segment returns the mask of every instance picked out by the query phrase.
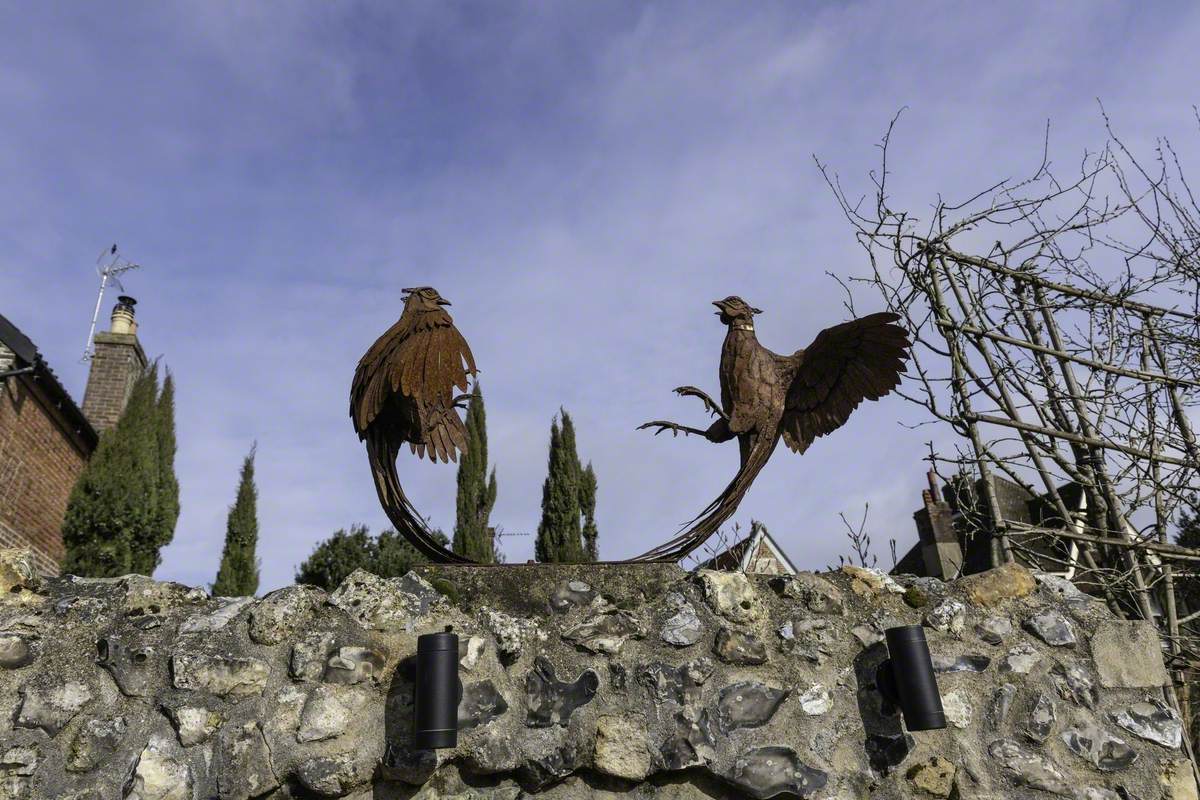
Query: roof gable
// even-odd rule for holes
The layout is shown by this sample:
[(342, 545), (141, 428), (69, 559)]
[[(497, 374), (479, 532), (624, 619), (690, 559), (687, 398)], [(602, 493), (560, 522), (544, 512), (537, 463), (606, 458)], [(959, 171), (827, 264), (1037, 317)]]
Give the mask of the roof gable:
[(41, 355), (32, 341), (4, 316), (0, 314), (0, 342), (14, 353), (23, 367), (33, 367), (32, 371), (18, 378), (32, 381), (46, 396), (54, 408), (61, 412), (63, 423), (81, 437), (89, 451), (95, 448), (99, 438), (96, 431)]
[(752, 530), (749, 535), (700, 565), (699, 568), (731, 571), (754, 572), (753, 567), (765, 551), (778, 562), (786, 574), (797, 574), (797, 569), (769, 533), (765, 525), (759, 524), (752, 524)]

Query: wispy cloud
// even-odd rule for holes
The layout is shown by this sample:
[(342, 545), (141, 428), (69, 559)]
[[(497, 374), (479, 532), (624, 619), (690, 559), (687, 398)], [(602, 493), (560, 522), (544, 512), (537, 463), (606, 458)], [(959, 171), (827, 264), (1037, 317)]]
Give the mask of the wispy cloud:
[[(1070, 163), (1103, 140), (1094, 99), (1100, 96), (1135, 146), (1167, 133), (1195, 163), (1191, 114), (1197, 18), (1190, 6), (1151, 16), (1125, 4), (955, 6), (662, 4), (205, 4), (11, 8), (0, 13), (7, 30), (21, 31), (0, 54), (0, 309), (27, 330), (80, 397), (86, 372), (76, 363), (94, 296), (89, 259), (112, 240), (147, 267), (130, 278), (148, 351), (162, 355), (178, 379), (182, 518), (159, 575), (192, 583), (212, 581), (241, 456), (257, 438), (264, 589), (281, 585), (317, 541), (353, 521), (383, 526), (363, 455), (346, 418), (346, 393), (356, 358), (400, 312), (399, 288), (421, 281), (444, 291), (481, 364), (501, 493), (493, 518), (511, 531), (536, 528), (550, 418), (563, 404), (578, 422), (581, 455), (597, 466), (602, 554), (621, 558), (665, 537), (716, 493), (736, 468), (736, 448), (635, 432), (637, 423), (661, 416), (702, 422), (703, 410), (669, 393), (686, 382), (714, 390), (721, 331), (707, 302), (732, 291), (763, 307), (759, 337), (778, 352), (804, 347), (818, 329), (846, 318), (838, 286), (823, 273), (861, 270), (862, 256), (811, 161), (814, 153), (863, 191), (886, 123), (900, 106), (909, 106), (894, 151), (897, 203), (920, 211), (940, 192), (955, 196), (1031, 166), (1050, 118), (1053, 157)], [(802, 459), (781, 452), (760, 478), (737, 518), (762, 518), (801, 564), (822, 567), (844, 549), (837, 512), (871, 503), (873, 539), (911, 541), (929, 431), (901, 428), (917, 414), (895, 398), (863, 408), (839, 434), (818, 442)], [(400, 475), (437, 524), (452, 525), (453, 469), (403, 461)], [(529, 558), (532, 539), (510, 539), (510, 558)]]

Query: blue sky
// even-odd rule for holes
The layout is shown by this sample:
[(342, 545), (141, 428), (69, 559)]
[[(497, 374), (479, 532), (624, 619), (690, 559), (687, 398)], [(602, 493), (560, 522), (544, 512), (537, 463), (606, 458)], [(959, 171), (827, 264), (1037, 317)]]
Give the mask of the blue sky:
[[(1049, 119), (1052, 157), (1069, 165), (1105, 141), (1096, 97), (1135, 150), (1169, 135), (1186, 161), (1197, 162), (1194, 77), (1200, 70), (1200, 12), (1189, 4), (1079, 3), (233, 3), (0, 4), (0, 187), (0, 311), (28, 333), (80, 401), (87, 368), (78, 362), (96, 292), (93, 258), (112, 241), (145, 268), (125, 281), (138, 306), (143, 344), (177, 375), (182, 516), (157, 577), (207, 585), (215, 573), (240, 459), (257, 439), (263, 591), (286, 583), (317, 541), (353, 522), (384, 526), (361, 448), (346, 417), (347, 388), (358, 356), (400, 314), (400, 288), (431, 283), (444, 293), (481, 366), (500, 492), (493, 520), (513, 532), (537, 525), (550, 419), (561, 404), (575, 417), (581, 454), (597, 468), (602, 556), (628, 557), (665, 538), (711, 499), (737, 468), (736, 448), (634, 431), (647, 418), (704, 422), (701, 406), (670, 394), (674, 385), (695, 384), (714, 392), (722, 332), (708, 301), (736, 292), (761, 308), (759, 340), (776, 351), (792, 351), (847, 315), (829, 271), (845, 275), (862, 268), (863, 256), (812, 161), (814, 153), (862, 193), (888, 120), (905, 105), (893, 155), (896, 206), (925, 211), (938, 194), (962, 195), (1035, 164)], [(818, 441), (803, 458), (779, 451), (736, 517), (763, 519), (797, 563), (821, 568), (847, 550), (837, 513), (858, 516), (867, 501), (878, 555), (890, 564), (886, 542), (912, 543), (930, 431), (904, 429), (919, 413), (894, 397), (862, 408), (839, 434)], [(405, 459), (399, 470), (421, 509), (452, 527), (454, 471)], [(532, 538), (506, 539), (510, 561), (531, 557)]]

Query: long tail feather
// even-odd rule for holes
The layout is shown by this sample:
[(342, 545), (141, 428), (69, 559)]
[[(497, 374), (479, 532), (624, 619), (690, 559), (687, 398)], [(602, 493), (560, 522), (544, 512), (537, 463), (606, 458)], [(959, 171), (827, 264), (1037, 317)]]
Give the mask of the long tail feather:
[(421, 553), (436, 563), (474, 563), (469, 559), (454, 553), (439, 544), (406, 496), (399, 482), (395, 466), (397, 454), (397, 449), (387, 444), (382, 435), (369, 433), (366, 438), (367, 451), (380, 503), (391, 522), (398, 532), (407, 537)]
[(757, 476), (769, 459), (780, 439), (780, 431), (762, 432), (737, 474), (716, 499), (690, 523), (688, 528), (666, 543), (630, 560), (635, 562), (656, 561), (678, 561), (686, 556), (710, 537), (727, 520), (735, 513), (742, 499)]

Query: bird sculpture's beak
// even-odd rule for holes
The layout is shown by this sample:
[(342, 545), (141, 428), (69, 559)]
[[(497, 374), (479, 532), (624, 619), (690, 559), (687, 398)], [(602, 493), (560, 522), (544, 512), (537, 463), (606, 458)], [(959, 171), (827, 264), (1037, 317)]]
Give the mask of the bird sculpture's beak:
[(452, 305), (450, 301), (439, 297), (440, 298), (436, 301), (438, 305), (448, 306)]
[(719, 314), (717, 315), (725, 313), (725, 309), (724, 300), (718, 301), (712, 301), (712, 304), (718, 308), (719, 311), (715, 313)]

